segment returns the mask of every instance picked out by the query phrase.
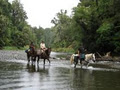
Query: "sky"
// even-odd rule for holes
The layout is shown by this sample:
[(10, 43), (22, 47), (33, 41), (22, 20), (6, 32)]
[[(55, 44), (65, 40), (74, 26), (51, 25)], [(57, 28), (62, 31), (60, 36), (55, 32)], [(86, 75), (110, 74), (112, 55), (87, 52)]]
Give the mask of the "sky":
[[(51, 21), (55, 16), (56, 18), (56, 14), (59, 12), (60, 12), (61, 9), (66, 10), (68, 11), (68, 15), (71, 15), (72, 8), (77, 6), (77, 5), (79, 2), (79, 0), (20, 0), (20, 1), (23, 6), (25, 11), (26, 11), (28, 18), (27, 20), (28, 24), (29, 24), (33, 27), (39, 27), (39, 26), (43, 28), (50, 28), (50, 27), (54, 25), (51, 23)], [(10, 0), (8, 1), (12, 1), (14, 0)]]

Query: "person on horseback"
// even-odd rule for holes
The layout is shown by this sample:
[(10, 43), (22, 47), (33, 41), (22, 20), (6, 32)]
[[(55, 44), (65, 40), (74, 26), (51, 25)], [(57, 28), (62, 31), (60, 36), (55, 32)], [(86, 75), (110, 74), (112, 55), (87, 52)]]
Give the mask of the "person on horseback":
[(80, 48), (78, 48), (78, 54), (79, 56), (80, 62), (81, 64), (83, 60), (84, 62), (85, 58), (85, 50), (83, 46), (80, 46)]
[(42, 52), (45, 52), (47, 49), (43, 40), (40, 44), (40, 48)]
[(35, 46), (33, 42), (31, 42), (29, 46), (30, 51), (34, 54), (35, 50)]

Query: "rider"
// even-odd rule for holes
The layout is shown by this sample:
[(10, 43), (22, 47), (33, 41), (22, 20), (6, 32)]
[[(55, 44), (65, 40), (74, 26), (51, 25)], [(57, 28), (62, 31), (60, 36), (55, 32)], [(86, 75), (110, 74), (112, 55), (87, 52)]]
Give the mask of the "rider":
[(33, 42), (31, 42), (29, 46), (30, 51), (33, 53), (35, 52), (35, 47)]
[(80, 46), (80, 48), (78, 48), (78, 52), (80, 61), (81, 64), (84, 59), (85, 61), (85, 50), (83, 46)]
[(47, 49), (43, 40), (40, 44), (40, 48), (42, 51), (43, 52)]

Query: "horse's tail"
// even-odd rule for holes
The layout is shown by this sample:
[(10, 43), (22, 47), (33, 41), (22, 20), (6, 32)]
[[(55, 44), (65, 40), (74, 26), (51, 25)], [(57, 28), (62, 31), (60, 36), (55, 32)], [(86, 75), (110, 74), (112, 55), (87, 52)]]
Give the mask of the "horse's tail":
[(73, 64), (75, 58), (73, 57), (78, 56), (80, 55), (76, 54), (72, 54), (71, 58), (70, 59), (71, 64)]
[(70, 60), (71, 64), (73, 64), (74, 58), (74, 54), (72, 54), (72, 57), (71, 55)]

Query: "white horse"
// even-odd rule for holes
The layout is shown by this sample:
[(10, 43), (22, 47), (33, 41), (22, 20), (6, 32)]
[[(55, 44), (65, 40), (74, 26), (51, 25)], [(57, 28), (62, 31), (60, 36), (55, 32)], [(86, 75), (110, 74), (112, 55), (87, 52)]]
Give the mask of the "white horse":
[[(81, 62), (80, 60), (81, 68), (83, 64), (87, 66), (88, 66), (91, 60), (95, 62), (96, 58), (95, 60), (95, 54), (91, 53), (89, 54), (85, 54), (85, 60), (81, 60)], [(76, 66), (74, 66), (75, 68), (78, 63), (79, 55), (77, 54), (72, 54), (72, 55), (70, 59), (71, 64), (73, 64), (74, 61), (74, 65)]]

